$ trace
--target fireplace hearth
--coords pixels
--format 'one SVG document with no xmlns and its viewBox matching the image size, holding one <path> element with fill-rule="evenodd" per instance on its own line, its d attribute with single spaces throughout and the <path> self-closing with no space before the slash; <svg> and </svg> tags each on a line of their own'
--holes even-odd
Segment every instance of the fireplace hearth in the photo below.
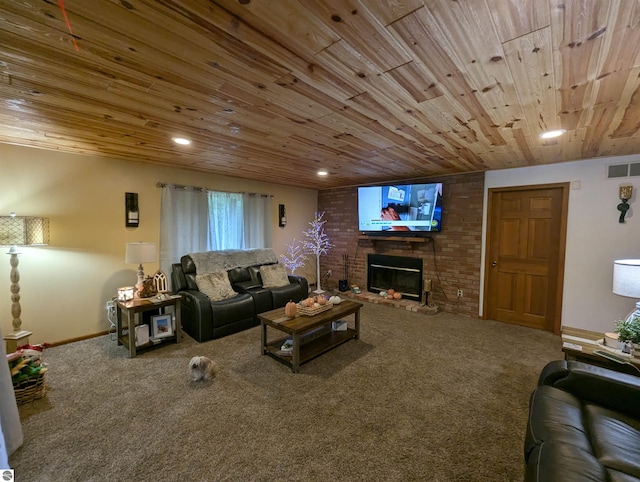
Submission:
<svg viewBox="0 0 640 482">
<path fill-rule="evenodd" d="M 369 254 L 367 261 L 367 290 L 375 293 L 392 288 L 396 291 L 401 293 L 404 298 L 421 301 L 422 297 L 423 260 L 419 258 L 373 254 Z"/>
</svg>

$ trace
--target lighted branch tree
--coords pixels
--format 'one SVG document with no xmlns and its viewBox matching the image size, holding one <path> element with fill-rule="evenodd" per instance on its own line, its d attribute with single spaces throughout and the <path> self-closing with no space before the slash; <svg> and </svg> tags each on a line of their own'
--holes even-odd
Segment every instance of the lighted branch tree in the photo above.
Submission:
<svg viewBox="0 0 640 482">
<path fill-rule="evenodd" d="M 324 231 L 324 225 L 327 221 L 322 219 L 325 213 L 324 212 L 320 213 L 316 212 L 314 220 L 309 223 L 311 227 L 302 233 L 306 239 L 302 244 L 303 248 L 306 252 L 316 254 L 317 284 L 316 293 L 321 293 L 323 292 L 320 281 L 320 256 L 327 253 L 333 246 L 330 242 L 328 237 Z"/>
<path fill-rule="evenodd" d="M 298 243 L 297 243 L 295 237 L 291 244 L 287 246 L 287 253 L 279 255 L 283 259 L 283 263 L 290 271 L 292 275 L 294 274 L 296 269 L 303 267 L 307 258 L 303 251 L 303 247 Z"/>
</svg>

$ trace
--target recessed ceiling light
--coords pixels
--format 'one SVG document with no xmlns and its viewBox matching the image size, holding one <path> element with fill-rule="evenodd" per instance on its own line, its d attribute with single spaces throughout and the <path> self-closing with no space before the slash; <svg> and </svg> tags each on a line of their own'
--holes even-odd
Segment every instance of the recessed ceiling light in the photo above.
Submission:
<svg viewBox="0 0 640 482">
<path fill-rule="evenodd" d="M 559 130 L 554 130 L 541 133 L 538 137 L 545 139 L 554 138 L 562 135 L 566 133 L 566 129 L 557 129 Z"/>
<path fill-rule="evenodd" d="M 183 145 L 187 145 L 191 144 L 191 141 L 189 139 L 177 137 L 174 137 L 172 140 L 177 144 Z"/>
<path fill-rule="evenodd" d="M 327 176 L 328 174 L 329 173 L 325 170 L 321 170 L 316 173 L 320 176 Z"/>
</svg>

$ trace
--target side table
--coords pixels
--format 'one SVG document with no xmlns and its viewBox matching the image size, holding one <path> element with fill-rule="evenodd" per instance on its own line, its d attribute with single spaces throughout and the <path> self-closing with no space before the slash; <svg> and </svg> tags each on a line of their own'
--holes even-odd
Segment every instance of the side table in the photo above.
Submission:
<svg viewBox="0 0 640 482">
<path fill-rule="evenodd" d="M 640 376 L 640 367 L 630 359 L 619 362 L 599 354 L 608 351 L 598 344 L 598 340 L 604 339 L 604 334 L 582 329 L 569 327 L 563 327 L 561 336 L 562 344 L 562 351 L 564 352 L 565 360 L 571 360 L 583 362 L 620 372 Z"/>
<path fill-rule="evenodd" d="M 156 297 L 140 299 L 134 299 L 130 301 L 116 301 L 116 336 L 118 345 L 123 345 L 129 349 L 129 354 L 131 358 L 135 357 L 137 350 L 142 349 L 149 348 L 161 343 L 172 341 L 176 343 L 180 343 L 181 337 L 181 319 L 180 304 L 182 299 L 182 295 L 168 295 L 161 299 Z M 156 340 L 155 343 L 152 341 L 136 347 L 135 327 L 139 325 L 141 321 L 141 314 L 146 311 L 159 310 L 161 314 L 167 314 L 172 313 L 175 318 L 175 328 L 172 335 Z M 123 333 L 126 328 L 127 334 Z M 167 309 L 172 307 L 172 311 Z"/>
</svg>

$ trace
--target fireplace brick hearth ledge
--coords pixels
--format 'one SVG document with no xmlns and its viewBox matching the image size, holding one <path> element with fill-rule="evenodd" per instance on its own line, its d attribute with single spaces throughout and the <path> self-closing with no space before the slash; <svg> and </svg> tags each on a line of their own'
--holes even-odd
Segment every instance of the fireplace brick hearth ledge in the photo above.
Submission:
<svg viewBox="0 0 640 482">
<path fill-rule="evenodd" d="M 359 301 L 363 301 L 372 303 L 381 304 L 410 311 L 432 315 L 439 312 L 439 308 L 436 306 L 426 306 L 416 301 L 404 299 L 396 300 L 392 300 L 384 298 L 378 294 L 366 291 L 357 294 L 350 291 L 344 292 L 336 292 L 335 294 L 341 297 L 355 299 Z"/>
</svg>

